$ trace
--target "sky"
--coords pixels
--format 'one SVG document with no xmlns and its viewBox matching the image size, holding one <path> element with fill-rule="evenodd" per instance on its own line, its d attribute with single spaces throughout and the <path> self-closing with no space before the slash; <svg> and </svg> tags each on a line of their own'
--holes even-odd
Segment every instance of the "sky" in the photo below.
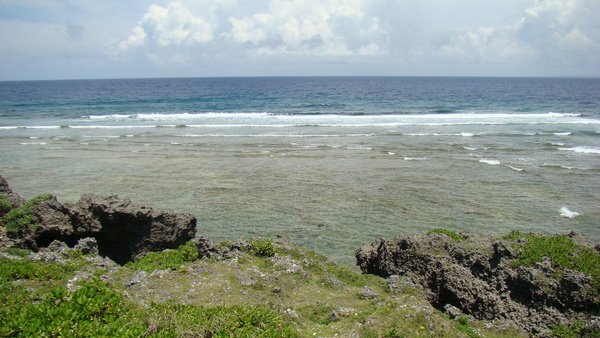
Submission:
<svg viewBox="0 0 600 338">
<path fill-rule="evenodd" d="M 242 0 L 61 0 L 0 0 L 0 80 L 233 76 L 553 76 L 600 77 L 600 0 Z"/>
</svg>

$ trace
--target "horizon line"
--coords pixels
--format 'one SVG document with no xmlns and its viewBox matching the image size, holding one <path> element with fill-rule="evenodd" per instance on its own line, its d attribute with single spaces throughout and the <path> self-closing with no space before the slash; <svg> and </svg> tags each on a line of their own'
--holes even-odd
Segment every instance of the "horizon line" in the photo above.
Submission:
<svg viewBox="0 0 600 338">
<path fill-rule="evenodd" d="M 0 80 L 0 82 L 23 82 L 68 81 L 90 81 L 125 80 L 150 80 L 173 79 L 214 79 L 229 78 L 233 79 L 240 78 L 482 78 L 515 79 L 519 78 L 526 79 L 600 79 L 600 75 L 582 76 L 507 76 L 463 75 L 257 75 L 255 76 L 245 75 L 233 76 L 190 76 L 138 77 L 134 77 L 78 78 L 35 79 L 9 80 Z"/>
</svg>

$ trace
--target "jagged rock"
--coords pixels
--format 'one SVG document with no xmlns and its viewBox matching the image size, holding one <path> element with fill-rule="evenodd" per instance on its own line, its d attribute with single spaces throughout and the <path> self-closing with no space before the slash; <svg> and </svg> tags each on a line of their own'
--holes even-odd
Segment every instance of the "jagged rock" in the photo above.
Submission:
<svg viewBox="0 0 600 338">
<path fill-rule="evenodd" d="M 75 231 L 69 217 L 65 213 L 67 209 L 65 206 L 57 201 L 56 197 L 53 196 L 49 199 L 41 202 L 32 208 L 31 210 L 36 226 L 23 228 L 9 234 L 15 245 L 16 246 L 36 250 L 43 247 L 47 247 L 52 241 L 57 240 L 62 241 L 67 243 L 71 243 Z"/>
<path fill-rule="evenodd" d="M 210 239 L 204 237 L 200 237 L 196 243 L 196 247 L 198 251 L 198 258 L 221 258 L 223 253 Z"/>
<path fill-rule="evenodd" d="M 600 336 L 600 317 L 598 316 L 594 316 L 589 320 L 587 321 L 583 328 L 581 332 L 581 336 L 584 337 L 596 337 Z"/>
<path fill-rule="evenodd" d="M 84 195 L 77 204 L 81 211 L 89 213 L 94 222 L 87 227 L 88 230 L 97 229 L 96 222 L 100 225 L 100 230 L 91 234 L 98 240 L 100 255 L 107 255 L 118 263 L 124 263 L 135 257 L 151 251 L 159 251 L 169 248 L 175 248 L 190 240 L 195 236 L 196 228 L 196 218 L 187 214 L 154 211 L 152 208 L 134 205 L 130 200 L 121 199 L 116 196 L 103 197 L 92 195 Z"/>
<path fill-rule="evenodd" d="M 4 177 L 0 176 L 0 195 L 6 198 L 11 205 L 12 208 L 16 208 L 22 206 L 26 201 L 16 193 L 12 191 L 8 183 Z M 0 209 L 0 218 L 9 210 L 4 210 Z"/>
<path fill-rule="evenodd" d="M 54 240 L 46 247 L 37 252 L 31 254 L 27 257 L 32 260 L 38 260 L 46 262 L 50 262 L 63 264 L 66 263 L 69 257 L 69 248 L 66 243 L 56 240 Z"/>
<path fill-rule="evenodd" d="M 471 315 L 478 319 L 497 320 L 520 327 L 531 333 L 542 335 L 549 334 L 551 328 L 558 324 L 569 325 L 577 318 L 576 311 L 598 311 L 598 301 L 591 277 L 579 272 L 567 270 L 559 277 L 550 260 L 546 259 L 532 266 L 513 267 L 512 263 L 518 255 L 507 241 L 499 241 L 489 236 L 469 234 L 464 241 L 454 241 L 449 237 L 433 233 L 426 236 L 400 236 L 389 240 L 379 239 L 358 249 L 356 253 L 357 264 L 363 272 L 386 277 L 391 290 L 399 289 L 400 280 L 409 280 L 422 286 L 426 297 L 436 307 L 442 310 L 456 308 L 466 315 Z"/>
<path fill-rule="evenodd" d="M 80 243 L 80 250 L 93 254 L 97 251 L 100 255 L 108 257 L 118 263 L 122 264 L 148 252 L 174 248 L 194 238 L 196 231 L 196 217 L 186 214 L 154 211 L 152 208 L 134 205 L 131 201 L 114 196 L 104 197 L 92 195 L 85 195 L 75 204 L 57 202 L 55 197 L 42 201 L 30 209 L 35 226 L 25 227 L 9 233 L 11 243 L 2 240 L 4 246 L 15 246 L 35 250 L 48 246 L 55 239 L 63 242 L 72 247 L 81 239 L 88 237 L 93 238 L 97 243 L 97 250 L 91 240 Z M 23 204 L 22 199 L 12 192 L 4 179 L 0 176 L 0 193 L 13 199 L 15 204 Z"/>
<path fill-rule="evenodd" d="M 460 317 L 462 315 L 463 315 L 462 311 L 458 308 L 452 305 L 448 304 L 447 303 L 444 307 L 444 312 L 449 315 L 450 318 L 453 319 Z"/>
<path fill-rule="evenodd" d="M 494 253 L 493 257 L 495 261 L 499 261 L 504 258 L 509 259 L 514 258 L 516 255 L 514 251 L 508 242 L 506 241 L 498 240 L 500 241 L 494 241 L 492 244 L 494 252 Z"/>
<path fill-rule="evenodd" d="M 96 255 L 99 253 L 98 248 L 98 244 L 95 238 L 87 237 L 79 240 L 77 244 L 75 245 L 74 249 L 80 250 L 83 254 L 87 254 Z"/>
</svg>

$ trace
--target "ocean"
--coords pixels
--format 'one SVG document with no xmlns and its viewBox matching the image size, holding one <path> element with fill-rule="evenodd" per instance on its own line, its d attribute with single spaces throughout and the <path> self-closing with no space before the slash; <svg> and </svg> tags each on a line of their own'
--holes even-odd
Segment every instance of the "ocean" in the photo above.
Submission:
<svg viewBox="0 0 600 338">
<path fill-rule="evenodd" d="M 276 77 L 272 78 L 197 78 L 0 82 L 0 172 L 24 198 L 51 191 L 62 201 L 76 201 L 83 193 L 114 194 L 161 209 L 193 213 L 198 217 L 198 235 L 220 240 L 283 234 L 342 263 L 353 264 L 357 246 L 381 237 L 423 232 L 435 228 L 496 234 L 513 230 L 565 233 L 576 230 L 594 241 L 600 240 L 600 79 L 532 78 L 343 77 Z"/>
</svg>

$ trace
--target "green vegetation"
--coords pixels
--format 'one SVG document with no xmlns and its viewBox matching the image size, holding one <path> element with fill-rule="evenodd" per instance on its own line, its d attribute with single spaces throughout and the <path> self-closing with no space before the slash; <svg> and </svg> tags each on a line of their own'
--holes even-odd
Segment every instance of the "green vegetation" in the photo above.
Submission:
<svg viewBox="0 0 600 338">
<path fill-rule="evenodd" d="M 173 269 L 179 268 L 182 264 L 195 261 L 198 257 L 198 252 L 194 243 L 192 241 L 180 246 L 176 249 L 170 250 L 166 250 L 162 252 L 151 252 L 137 260 L 127 263 L 126 266 L 136 270 L 143 270 L 147 272 L 151 272 L 156 270 Z"/>
<path fill-rule="evenodd" d="M 14 247 L 10 248 L 7 248 L 2 250 L 2 252 L 15 256 L 22 257 L 24 257 L 32 253 L 32 251 L 27 249 L 22 249 Z"/>
<path fill-rule="evenodd" d="M 116 266 L 100 269 L 76 251 L 68 255 L 66 264 L 32 261 L 26 258 L 0 259 L 0 336 L 58 336 L 179 337 L 192 336 L 215 337 L 311 337 L 315 336 L 408 337 L 468 337 L 477 331 L 491 338 L 509 334 L 518 337 L 519 333 L 505 331 L 500 333 L 484 328 L 477 322 L 464 325 L 433 309 L 420 293 L 410 293 L 400 290 L 390 291 L 384 279 L 371 275 L 363 275 L 353 269 L 333 263 L 324 256 L 301 247 L 288 249 L 270 240 L 255 240 L 243 251 L 228 259 L 198 259 L 195 244 L 190 242 L 175 249 L 147 255 L 123 267 Z M 148 274 L 140 282 L 131 283 L 135 278 L 135 268 L 147 271 L 166 270 L 158 274 Z M 365 287 L 372 289 L 376 297 L 360 297 Z M 276 253 L 280 256 L 276 259 L 270 258 Z"/>
<path fill-rule="evenodd" d="M 51 199 L 53 195 L 47 194 L 44 195 L 39 195 L 28 201 L 21 207 L 12 209 L 2 217 L 2 221 L 4 224 L 8 233 L 15 233 L 24 230 L 34 230 L 39 227 L 31 210 L 44 201 Z"/>
<path fill-rule="evenodd" d="M 67 264 L 61 264 L 46 262 L 26 260 L 15 260 L 3 258 L 0 258 L 0 282 L 7 282 L 21 279 L 38 280 L 51 280 L 64 279 L 72 272 L 77 270 L 81 265 L 76 262 L 70 262 Z"/>
<path fill-rule="evenodd" d="M 527 233 L 521 233 L 517 231 L 513 231 L 503 238 L 513 240 L 523 238 L 527 240 L 523 243 L 517 243 L 515 247 L 521 250 L 514 262 L 514 266 L 530 266 L 537 262 L 541 262 L 544 257 L 550 258 L 558 273 L 562 273 L 566 269 L 576 270 L 584 273 L 592 277 L 594 281 L 594 287 L 600 291 L 600 255 L 597 251 L 574 242 L 572 238 L 564 235 L 543 235 Z"/>
<path fill-rule="evenodd" d="M 274 244 L 272 240 L 268 239 L 253 239 L 249 241 L 249 243 L 253 254 L 259 257 L 270 257 L 274 256 L 276 252 Z"/>
<path fill-rule="evenodd" d="M 457 325 L 456 327 L 458 331 L 463 333 L 467 335 L 468 337 L 473 338 L 480 337 L 480 335 L 469 325 L 469 321 L 467 317 L 465 316 L 461 316 L 457 318 Z"/>
<path fill-rule="evenodd" d="M 435 229 L 429 230 L 427 233 L 428 235 L 434 233 L 443 234 L 448 236 L 452 238 L 453 241 L 461 241 L 465 239 L 465 237 L 457 233 L 447 229 L 441 228 L 437 228 Z"/>
<path fill-rule="evenodd" d="M 0 214 L 4 214 L 8 212 L 11 208 L 12 210 L 12 205 L 5 195 L 0 195 Z"/>
<path fill-rule="evenodd" d="M 22 305 L 14 305 L 1 308 L 3 320 L 0 329 L 0 336 L 25 336 L 29 337 L 40 336 L 79 336 L 83 337 L 106 336 L 135 337 L 141 335 L 145 332 L 145 328 L 141 321 L 131 321 L 127 313 L 128 309 L 125 305 L 122 296 L 97 279 L 85 283 L 76 291 L 69 294 L 64 287 L 56 287 L 43 297 L 40 302 L 26 302 Z M 23 295 L 18 295 L 22 302 Z"/>
<path fill-rule="evenodd" d="M 192 336 L 207 337 L 294 337 L 298 335 L 280 314 L 264 306 L 255 306 L 241 305 L 229 307 L 221 306 L 210 308 L 198 306 L 182 305 L 154 305 L 147 313 L 147 319 L 157 336 L 170 337 Z"/>
</svg>

